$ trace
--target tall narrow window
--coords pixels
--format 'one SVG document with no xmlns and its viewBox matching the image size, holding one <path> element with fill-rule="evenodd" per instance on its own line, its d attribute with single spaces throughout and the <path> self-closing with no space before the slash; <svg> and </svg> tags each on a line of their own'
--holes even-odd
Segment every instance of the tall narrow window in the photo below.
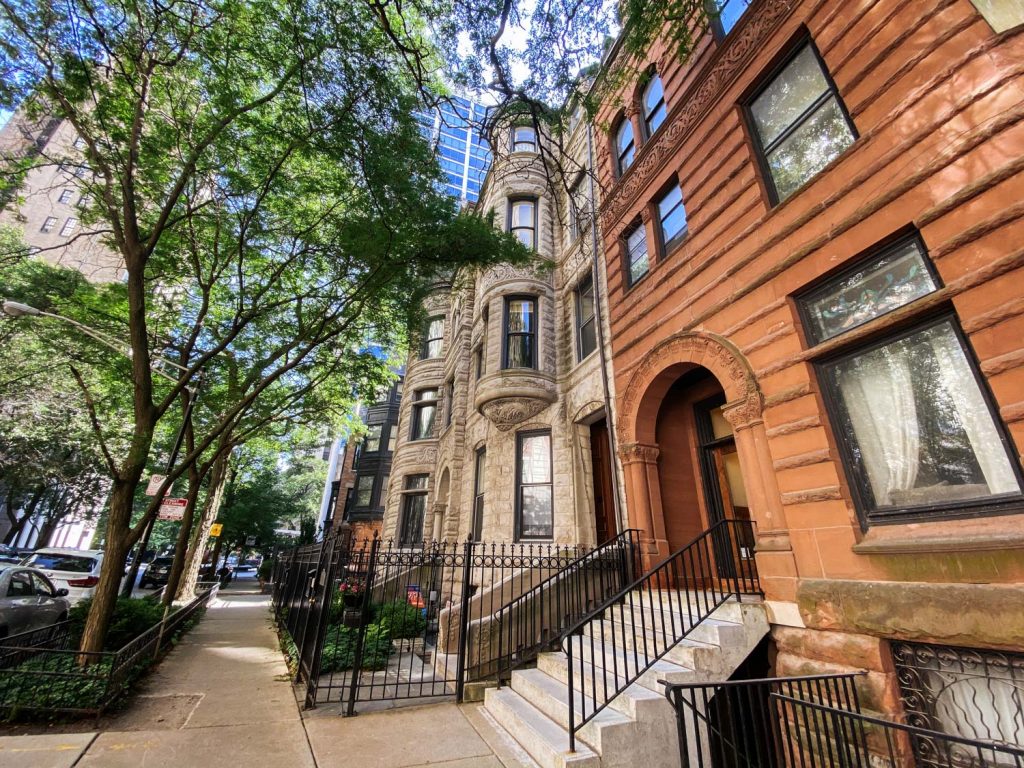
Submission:
<svg viewBox="0 0 1024 768">
<path fill-rule="evenodd" d="M 388 435 L 387 453 L 394 453 L 396 448 L 398 433 L 397 423 L 390 423 L 388 430 Z"/>
<path fill-rule="evenodd" d="M 530 248 L 536 248 L 536 199 L 531 199 L 509 200 L 509 231 L 518 237 L 523 244 Z"/>
<path fill-rule="evenodd" d="M 854 127 L 836 90 L 812 44 L 808 41 L 796 53 L 753 99 L 748 108 L 766 177 L 766 182 L 773 204 L 783 201 L 816 175 L 855 140 Z"/>
<path fill-rule="evenodd" d="M 421 546 L 423 542 L 423 526 L 426 503 L 428 474 L 418 474 L 405 477 L 405 486 L 403 491 L 401 517 L 399 525 L 399 546 L 405 548 L 412 548 Z"/>
<path fill-rule="evenodd" d="M 506 298 L 505 307 L 505 349 L 504 368 L 536 368 L 536 299 L 529 297 Z"/>
<path fill-rule="evenodd" d="M 517 524 L 516 529 L 516 539 L 549 539 L 553 537 L 553 510 L 551 440 L 550 430 L 532 432 L 525 432 L 517 434 L 516 499 Z"/>
<path fill-rule="evenodd" d="M 439 315 L 428 318 L 424 327 L 423 338 L 423 342 L 421 350 L 421 359 L 435 358 L 441 356 L 443 349 L 444 321 L 444 317 Z"/>
<path fill-rule="evenodd" d="M 752 0 L 707 0 L 708 14 L 711 20 L 712 29 L 716 38 L 721 41 L 728 35 L 748 8 Z"/>
<path fill-rule="evenodd" d="M 486 449 L 482 447 L 476 451 L 474 486 L 474 499 L 472 529 L 472 539 L 479 542 L 482 538 L 484 509 Z"/>
<path fill-rule="evenodd" d="M 835 432 L 859 512 L 865 524 L 990 511 L 1020 505 L 1022 484 L 1017 462 L 954 316 L 946 314 L 866 344 L 854 344 L 850 350 L 819 364 L 824 393 L 836 424 Z M 915 238 L 892 245 L 798 300 L 810 340 L 840 339 L 848 330 L 935 291 L 939 286 L 927 263 L 921 242 Z"/>
<path fill-rule="evenodd" d="M 596 328 L 594 294 L 594 286 L 592 276 L 588 275 L 578 285 L 576 291 L 576 319 L 578 350 L 578 359 L 581 361 L 590 355 L 596 348 Z"/>
<path fill-rule="evenodd" d="M 355 506 L 360 507 L 370 507 L 372 504 L 375 476 L 371 475 L 365 475 L 359 477 L 357 481 L 356 490 Z"/>
<path fill-rule="evenodd" d="M 615 134 L 616 153 L 617 161 L 617 170 L 620 175 L 624 173 L 633 163 L 635 155 L 635 144 L 632 123 L 628 118 L 624 117 L 620 122 Z"/>
<path fill-rule="evenodd" d="M 662 243 L 666 251 L 680 241 L 687 231 L 687 222 L 681 189 L 677 183 L 667 190 L 663 196 L 657 202 Z"/>
<path fill-rule="evenodd" d="M 626 261 L 628 284 L 631 286 L 649 272 L 649 258 L 645 226 L 642 221 L 637 223 L 633 229 L 629 231 L 625 238 Z"/>
<path fill-rule="evenodd" d="M 532 127 L 524 126 L 518 126 L 513 129 L 512 136 L 512 146 L 511 148 L 513 152 L 536 152 L 536 132 Z"/>
<path fill-rule="evenodd" d="M 451 426 L 453 420 L 455 391 L 454 379 L 449 379 L 445 386 L 445 427 Z"/>
<path fill-rule="evenodd" d="M 436 415 L 438 390 L 434 388 L 417 390 L 415 394 L 415 401 L 412 411 L 412 431 L 410 439 L 415 440 L 425 439 L 433 437 L 434 424 Z"/>
<path fill-rule="evenodd" d="M 364 441 L 364 453 L 373 453 L 378 452 L 380 448 L 383 424 L 372 424 L 368 425 L 366 437 Z"/>
<path fill-rule="evenodd" d="M 484 347 L 482 343 L 474 350 L 474 359 L 475 379 L 479 380 L 482 376 L 484 372 Z"/>
<path fill-rule="evenodd" d="M 642 100 L 643 106 L 644 122 L 648 138 L 653 135 L 664 121 L 666 114 L 666 106 L 662 83 L 658 75 L 654 74 L 644 90 Z"/>
<path fill-rule="evenodd" d="M 582 173 L 570 190 L 568 200 L 570 231 L 570 235 L 573 240 L 577 239 L 585 230 L 590 220 L 590 206 L 585 184 L 586 176 Z"/>
</svg>

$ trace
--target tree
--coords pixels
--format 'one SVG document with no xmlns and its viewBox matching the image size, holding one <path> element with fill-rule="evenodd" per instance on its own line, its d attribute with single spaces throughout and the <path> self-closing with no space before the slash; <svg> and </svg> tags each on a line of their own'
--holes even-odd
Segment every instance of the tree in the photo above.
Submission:
<svg viewBox="0 0 1024 768">
<path fill-rule="evenodd" d="M 76 0 L 55 5 L 27 0 L 0 0 L 5 80 L 3 106 L 49 112 L 71 123 L 84 146 L 84 158 L 39 156 L 35 161 L 83 168 L 74 178 L 93 203 L 83 215 L 82 236 L 102 236 L 124 261 L 123 302 L 115 308 L 79 307 L 95 327 L 128 343 L 129 417 L 114 425 L 97 405 L 96 384 L 84 371 L 75 376 L 111 485 L 103 569 L 81 643 L 84 652 L 101 649 L 127 553 L 156 513 L 159 495 L 133 520 L 133 503 L 158 433 L 206 374 L 230 393 L 219 404 L 196 409 L 192 442 L 160 488 L 161 495 L 201 460 L 207 471 L 247 434 L 330 380 L 352 381 L 365 366 L 383 366 L 354 352 L 368 339 L 399 346 L 420 298 L 431 282 L 460 268 L 529 258 L 513 237 L 495 231 L 486 217 L 457 211 L 440 190 L 439 170 L 411 115 L 424 80 L 408 69 L 409 55 L 389 32 L 392 16 L 377 6 L 331 0 L 288 3 L 178 0 L 156 5 L 127 0 L 97 4 Z M 155 355 L 174 360 L 168 383 L 152 370 Z M 419 26 L 414 9 L 407 9 L 403 27 Z M 20 158 L 4 158 L 5 171 L 20 171 Z"/>
</svg>

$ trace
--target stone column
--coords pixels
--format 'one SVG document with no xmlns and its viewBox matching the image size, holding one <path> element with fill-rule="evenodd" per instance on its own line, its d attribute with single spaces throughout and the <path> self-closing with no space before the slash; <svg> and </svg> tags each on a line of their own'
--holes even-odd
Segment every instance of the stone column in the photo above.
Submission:
<svg viewBox="0 0 1024 768">
<path fill-rule="evenodd" d="M 640 529 L 645 568 L 655 564 L 670 554 L 665 532 L 657 461 L 659 453 L 659 446 L 636 443 L 628 443 L 619 446 L 619 453 L 626 479 L 627 506 L 630 527 Z"/>
</svg>

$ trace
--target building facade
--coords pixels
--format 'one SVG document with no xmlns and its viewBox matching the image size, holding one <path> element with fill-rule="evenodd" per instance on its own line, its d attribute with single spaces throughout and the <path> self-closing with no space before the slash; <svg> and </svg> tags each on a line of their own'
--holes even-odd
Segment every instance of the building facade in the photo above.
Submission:
<svg viewBox="0 0 1024 768">
<path fill-rule="evenodd" d="M 404 546 L 418 546 L 424 539 L 593 544 L 615 535 L 620 527 L 609 428 L 612 383 L 605 369 L 607 331 L 598 308 L 605 281 L 603 267 L 594 257 L 598 242 L 592 224 L 591 185 L 582 186 L 589 158 L 586 126 L 579 123 L 563 144 L 581 171 L 570 179 L 548 175 L 540 156 L 537 131 L 529 125 L 498 125 L 493 134 L 502 145 L 483 187 L 478 205 L 496 213 L 496 221 L 552 264 L 551 269 L 499 266 L 440 285 L 427 301 L 428 318 L 417 347 L 409 357 L 383 531 Z"/>
<path fill-rule="evenodd" d="M 604 66 L 631 66 L 636 76 L 598 114 L 602 231 L 607 273 L 617 429 L 629 524 L 644 531 L 648 562 L 657 562 L 721 519 L 749 518 L 757 525 L 756 560 L 770 610 L 776 675 L 867 669 L 864 706 L 888 714 L 928 706 L 931 728 L 1018 744 L 1024 644 L 1024 317 L 1021 200 L 1024 195 L 1024 14 L 1019 3 L 992 0 L 823 2 L 819 0 L 732 0 L 684 59 L 659 42 L 638 62 L 613 49 Z M 960 684 L 945 686 L 943 675 L 956 667 Z"/>
<path fill-rule="evenodd" d="M 12 225 L 21 232 L 24 243 L 37 257 L 52 264 L 77 270 L 92 282 L 108 282 L 120 280 L 123 273 L 123 259 L 82 223 L 82 210 L 89 204 L 92 173 L 83 155 L 83 146 L 70 122 L 46 117 L 35 119 L 18 110 L 0 131 L 0 153 L 7 162 L 14 163 L 22 157 L 41 157 L 25 175 L 19 187 L 13 190 L 0 211 L 0 224 Z"/>
</svg>

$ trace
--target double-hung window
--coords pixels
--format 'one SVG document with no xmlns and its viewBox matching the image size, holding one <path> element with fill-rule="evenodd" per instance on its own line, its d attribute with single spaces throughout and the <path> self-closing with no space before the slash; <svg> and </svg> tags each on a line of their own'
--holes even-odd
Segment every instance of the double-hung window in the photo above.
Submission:
<svg viewBox="0 0 1024 768">
<path fill-rule="evenodd" d="M 811 179 L 852 144 L 856 137 L 854 126 L 813 44 L 807 41 L 781 68 L 748 104 L 748 111 L 765 176 L 769 195 L 773 204 L 783 201 Z"/>
<path fill-rule="evenodd" d="M 864 524 L 894 522 L 1020 506 L 1022 481 L 1007 437 L 954 315 L 950 311 L 878 339 L 842 350 L 817 364 L 849 482 Z M 939 284 L 917 236 L 894 243 L 798 299 L 807 336 L 813 345 L 840 338 L 850 330 L 938 290 Z"/>
<path fill-rule="evenodd" d="M 443 349 L 444 321 L 444 317 L 439 315 L 428 318 L 425 324 L 423 334 L 423 341 L 421 351 L 421 359 L 436 358 L 441 356 Z"/>
<path fill-rule="evenodd" d="M 69 204 L 73 196 L 73 191 L 69 189 L 65 189 L 61 191 L 58 202 L 64 204 Z"/>
<path fill-rule="evenodd" d="M 417 474 L 406 476 L 402 495 L 401 516 L 399 524 L 399 546 L 403 548 L 421 547 L 423 540 L 423 528 L 426 505 L 428 474 Z"/>
<path fill-rule="evenodd" d="M 653 74 L 651 79 L 643 91 L 642 102 L 645 128 L 647 138 L 651 137 L 665 120 L 666 114 L 666 106 L 662 83 L 658 74 Z"/>
<path fill-rule="evenodd" d="M 594 293 L 594 287 L 592 275 L 587 275 L 578 285 L 575 292 L 576 304 L 576 320 L 578 361 L 582 361 L 596 349 L 596 327 Z"/>
<path fill-rule="evenodd" d="M 391 423 L 388 428 L 388 434 L 387 453 L 394 453 L 397 443 L 398 431 L 397 424 Z"/>
<path fill-rule="evenodd" d="M 665 192 L 657 202 L 661 238 L 663 247 L 666 252 L 683 238 L 687 231 L 687 219 L 680 186 L 676 183 Z"/>
<path fill-rule="evenodd" d="M 635 145 L 633 128 L 631 122 L 627 117 L 623 117 L 620 122 L 615 133 L 615 141 L 618 173 L 621 175 L 632 165 L 635 157 Z"/>
<path fill-rule="evenodd" d="M 551 434 L 549 430 L 517 433 L 516 486 L 516 536 L 517 540 L 532 539 L 553 539 L 553 498 L 552 479 Z"/>
<path fill-rule="evenodd" d="M 628 284 L 631 286 L 648 273 L 650 266 L 645 226 L 641 220 L 625 235 L 625 242 L 627 273 Z"/>
<path fill-rule="evenodd" d="M 512 136 L 512 146 L 511 148 L 513 152 L 537 152 L 536 139 L 536 133 L 533 127 L 519 126 L 513 129 Z"/>
<path fill-rule="evenodd" d="M 581 174 L 570 190 L 568 199 L 569 209 L 570 234 L 573 241 L 583 234 L 590 219 L 590 207 L 585 185 L 586 176 Z"/>
<path fill-rule="evenodd" d="M 50 217 L 46 217 L 40 229 L 40 231 L 44 233 L 48 233 L 52 231 L 58 220 L 57 217 L 48 216 Z"/>
<path fill-rule="evenodd" d="M 375 477 L 372 475 L 363 475 L 358 478 L 356 488 L 356 492 L 355 507 L 369 507 L 372 505 Z"/>
<path fill-rule="evenodd" d="M 531 198 L 524 199 L 509 200 L 509 231 L 517 237 L 528 248 L 536 248 L 536 228 L 537 224 L 536 211 L 536 200 Z"/>
<path fill-rule="evenodd" d="M 474 485 L 474 498 L 472 528 L 472 539 L 479 542 L 482 538 L 484 509 L 485 487 L 486 453 L 485 447 L 481 447 L 476 451 Z"/>
<path fill-rule="evenodd" d="M 383 424 L 370 424 L 367 428 L 367 434 L 364 443 L 364 453 L 374 453 L 380 450 Z"/>
<path fill-rule="evenodd" d="M 505 299 L 505 351 L 503 368 L 536 368 L 536 299 L 532 297 L 510 297 Z"/>
<path fill-rule="evenodd" d="M 427 439 L 433 437 L 434 424 L 436 415 L 438 390 L 434 388 L 429 388 L 415 391 L 415 400 L 412 410 L 412 430 L 410 440 L 416 440 Z"/>
</svg>

